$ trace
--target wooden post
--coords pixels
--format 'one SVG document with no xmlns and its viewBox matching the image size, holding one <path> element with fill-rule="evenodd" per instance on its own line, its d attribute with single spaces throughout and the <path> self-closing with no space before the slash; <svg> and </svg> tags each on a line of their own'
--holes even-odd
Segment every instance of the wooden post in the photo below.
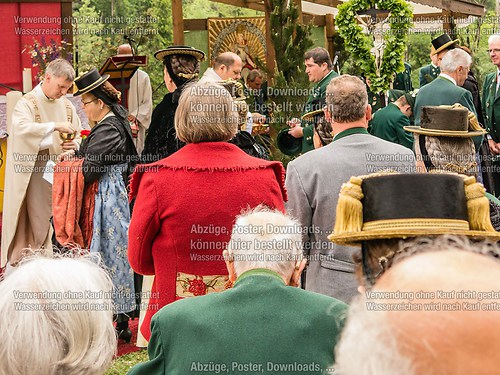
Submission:
<svg viewBox="0 0 500 375">
<path fill-rule="evenodd" d="M 334 18 L 333 14 L 325 14 L 325 24 L 326 44 L 326 48 L 328 51 L 332 60 L 335 52 L 334 48 L 333 39 L 335 31 L 335 27 Z"/>
<path fill-rule="evenodd" d="M 302 5 L 302 0 L 294 0 L 294 3 L 298 10 L 298 22 L 301 24 L 303 24 L 303 20 Z"/>
<path fill-rule="evenodd" d="M 172 8 L 173 30 L 173 41 L 175 45 L 184 45 L 184 30 L 183 19 L 182 0 L 172 0 Z"/>
<path fill-rule="evenodd" d="M 71 21 L 72 19 L 72 1 L 61 1 L 61 30 L 62 40 L 64 40 L 69 44 L 73 45 L 73 26 Z"/>
<path fill-rule="evenodd" d="M 443 9 L 442 11 L 443 21 L 443 31 L 448 34 L 453 38 L 454 30 L 454 25 L 452 21 L 452 12 L 448 10 Z"/>
<path fill-rule="evenodd" d="M 266 43 L 267 48 L 266 57 L 266 62 L 267 68 L 269 72 L 268 77 L 267 76 L 269 85 L 272 85 L 276 64 L 275 66 L 276 54 L 272 41 L 271 36 L 270 18 L 270 14 L 272 10 L 269 0 L 265 0 L 265 21 Z"/>
</svg>

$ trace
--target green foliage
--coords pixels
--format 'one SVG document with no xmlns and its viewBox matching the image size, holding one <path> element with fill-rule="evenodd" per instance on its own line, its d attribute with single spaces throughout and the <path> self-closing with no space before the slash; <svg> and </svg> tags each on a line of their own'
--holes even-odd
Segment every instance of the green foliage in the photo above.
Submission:
<svg viewBox="0 0 500 375">
<path fill-rule="evenodd" d="M 408 31 L 411 25 L 412 15 L 412 11 L 409 5 L 403 0 L 351 0 L 338 6 L 339 13 L 336 18 L 336 23 L 338 27 L 340 36 L 344 39 L 347 50 L 351 53 L 365 75 L 371 82 L 371 88 L 373 92 L 382 92 L 388 89 L 396 72 L 400 72 L 404 70 L 403 59 L 403 55 L 406 48 Z M 363 29 L 356 21 L 355 15 L 359 12 L 376 6 L 380 9 L 389 10 L 391 14 L 390 19 L 390 31 L 384 34 L 384 39 L 386 44 L 381 62 L 380 72 L 377 72 L 375 58 L 370 51 L 371 44 L 367 38 L 363 33 Z"/>
<path fill-rule="evenodd" d="M 239 17 L 257 17 L 264 16 L 262 12 L 257 11 L 245 8 L 242 8 L 216 2 L 203 0 L 183 0 L 183 14 L 185 19 L 197 19 L 216 18 Z"/>
<path fill-rule="evenodd" d="M 271 97 L 275 104 L 275 109 L 273 113 L 273 120 L 270 125 L 274 141 L 278 132 L 287 126 L 287 121 L 294 117 L 300 117 L 304 105 L 307 99 L 307 95 L 297 95 L 298 91 L 304 94 L 309 86 L 308 78 L 304 71 L 304 53 L 314 45 L 311 38 L 312 24 L 305 25 L 300 23 L 298 9 L 292 1 L 288 2 L 283 0 L 271 0 L 271 10 L 270 19 L 271 37 L 276 54 L 276 68 L 274 76 L 275 80 Z M 273 160 L 280 160 L 286 165 L 291 158 L 281 153 L 275 146 L 271 150 Z"/>
<path fill-rule="evenodd" d="M 282 74 L 285 80 L 289 81 L 294 78 L 300 80 L 302 70 L 301 68 L 304 64 L 303 54 L 312 46 L 311 34 L 312 24 L 305 25 L 298 22 L 298 9 L 292 1 L 289 2 L 281 0 L 271 0 L 272 11 L 270 17 L 271 38 L 275 48 L 276 56 L 277 71 Z"/>
</svg>

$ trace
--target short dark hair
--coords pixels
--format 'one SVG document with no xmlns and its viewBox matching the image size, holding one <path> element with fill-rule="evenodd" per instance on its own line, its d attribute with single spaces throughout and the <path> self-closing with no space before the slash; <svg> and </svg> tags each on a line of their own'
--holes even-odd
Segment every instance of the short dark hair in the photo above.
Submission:
<svg viewBox="0 0 500 375">
<path fill-rule="evenodd" d="M 307 60 L 311 58 L 312 58 L 315 64 L 321 65 L 324 63 L 326 63 L 329 70 L 331 70 L 333 66 L 332 63 L 330 56 L 328 52 L 325 48 L 320 47 L 316 47 L 306 52 L 303 59 Z"/>
<path fill-rule="evenodd" d="M 263 78 L 263 76 L 261 72 L 257 69 L 252 69 L 248 74 L 246 80 L 248 82 L 254 82 L 256 78 L 260 77 Z"/>
</svg>

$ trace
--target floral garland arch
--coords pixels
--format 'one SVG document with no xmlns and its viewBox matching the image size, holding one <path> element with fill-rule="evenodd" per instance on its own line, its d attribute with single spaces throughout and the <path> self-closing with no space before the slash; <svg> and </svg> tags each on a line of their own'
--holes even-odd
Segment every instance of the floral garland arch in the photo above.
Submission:
<svg viewBox="0 0 500 375">
<path fill-rule="evenodd" d="M 413 14 L 412 9 L 406 1 L 402 0 L 350 0 L 345 3 L 338 6 L 338 14 L 335 20 L 338 27 L 339 35 L 344 39 L 346 48 L 353 56 L 357 60 L 364 72 L 366 77 L 370 80 L 371 91 L 375 93 L 384 92 L 388 90 L 393 79 L 394 73 L 404 71 L 403 56 L 408 39 L 408 33 L 412 23 Z M 377 72 L 375 58 L 366 44 L 363 28 L 356 22 L 356 17 L 357 13 L 374 7 L 390 11 L 390 31 L 384 34 L 385 47 L 382 58 L 379 76 Z"/>
</svg>

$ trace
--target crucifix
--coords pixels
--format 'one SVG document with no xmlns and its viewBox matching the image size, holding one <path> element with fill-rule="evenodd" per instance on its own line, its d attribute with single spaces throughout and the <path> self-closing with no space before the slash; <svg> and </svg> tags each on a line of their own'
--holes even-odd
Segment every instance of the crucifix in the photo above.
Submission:
<svg viewBox="0 0 500 375">
<path fill-rule="evenodd" d="M 377 75 L 379 75 L 380 69 L 382 62 L 382 58 L 385 47 L 384 32 L 384 25 L 387 24 L 389 16 L 389 11 L 372 7 L 364 11 L 357 13 L 356 19 L 364 26 L 365 26 L 368 32 L 372 37 L 374 45 L 370 52 L 375 56 L 375 60 Z M 365 21 L 363 17 L 369 16 Z"/>
</svg>

